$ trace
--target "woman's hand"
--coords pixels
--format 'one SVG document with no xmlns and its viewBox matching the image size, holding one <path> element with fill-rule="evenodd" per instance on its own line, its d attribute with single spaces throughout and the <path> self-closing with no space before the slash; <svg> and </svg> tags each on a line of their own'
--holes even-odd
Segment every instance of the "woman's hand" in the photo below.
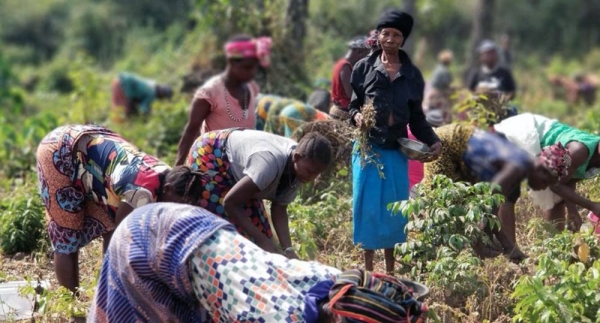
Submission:
<svg viewBox="0 0 600 323">
<path fill-rule="evenodd" d="M 286 248 L 283 253 L 287 258 L 292 259 L 299 259 L 299 258 L 295 252 L 296 251 L 291 248 Z"/>
<path fill-rule="evenodd" d="M 272 253 L 278 254 L 280 252 L 272 240 L 265 237 L 264 239 L 257 240 L 256 243 L 260 248 L 267 252 Z"/>
<path fill-rule="evenodd" d="M 428 154 L 419 160 L 422 162 L 431 162 L 437 159 L 441 153 L 442 145 L 439 141 L 430 146 L 430 150 Z"/>
<path fill-rule="evenodd" d="M 356 126 L 360 128 L 362 125 L 363 117 L 361 113 L 360 112 L 356 114 L 355 113 L 354 120 L 356 124 Z"/>
</svg>

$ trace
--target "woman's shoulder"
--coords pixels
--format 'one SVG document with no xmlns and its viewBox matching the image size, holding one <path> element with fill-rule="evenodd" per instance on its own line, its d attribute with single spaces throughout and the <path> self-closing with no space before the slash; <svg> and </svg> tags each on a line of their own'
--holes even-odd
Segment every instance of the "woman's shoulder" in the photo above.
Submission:
<svg viewBox="0 0 600 323">
<path fill-rule="evenodd" d="M 222 79 L 223 79 L 221 74 L 218 74 L 211 77 L 207 80 L 201 85 L 201 88 L 213 88 L 219 86 L 223 83 Z"/>
<path fill-rule="evenodd" d="M 206 99 L 211 96 L 218 92 L 222 91 L 223 87 L 222 76 L 219 74 L 211 77 L 202 84 L 196 91 L 194 97 Z"/>
</svg>

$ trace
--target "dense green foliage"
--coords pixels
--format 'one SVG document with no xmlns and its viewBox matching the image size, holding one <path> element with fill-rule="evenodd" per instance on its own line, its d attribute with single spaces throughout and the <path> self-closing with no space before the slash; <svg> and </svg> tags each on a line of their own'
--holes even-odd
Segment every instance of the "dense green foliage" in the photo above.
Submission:
<svg viewBox="0 0 600 323">
<path fill-rule="evenodd" d="M 35 185 L 26 185 L 21 187 L 4 198 L 0 203 L 0 211 L 2 215 L 0 218 L 0 249 L 7 254 L 14 254 L 18 252 L 31 252 L 36 250 L 41 246 L 43 234 L 45 231 L 45 219 L 43 216 L 43 206 Z"/>
</svg>

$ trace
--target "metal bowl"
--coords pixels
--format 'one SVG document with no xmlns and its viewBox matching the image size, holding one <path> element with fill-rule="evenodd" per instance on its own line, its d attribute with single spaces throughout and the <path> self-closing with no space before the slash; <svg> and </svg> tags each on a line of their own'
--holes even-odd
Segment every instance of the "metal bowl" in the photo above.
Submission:
<svg viewBox="0 0 600 323">
<path fill-rule="evenodd" d="M 413 297 L 419 301 L 423 302 L 427 296 L 428 298 L 429 292 L 430 294 L 429 288 L 422 284 L 406 279 L 404 279 L 400 278 L 399 280 L 409 288 L 412 289 L 413 293 Z"/>
<path fill-rule="evenodd" d="M 425 144 L 418 141 L 413 140 L 406 138 L 399 138 L 398 142 L 400 146 L 400 151 L 406 155 L 409 159 L 414 160 L 418 160 L 430 155 L 430 148 Z"/>
</svg>

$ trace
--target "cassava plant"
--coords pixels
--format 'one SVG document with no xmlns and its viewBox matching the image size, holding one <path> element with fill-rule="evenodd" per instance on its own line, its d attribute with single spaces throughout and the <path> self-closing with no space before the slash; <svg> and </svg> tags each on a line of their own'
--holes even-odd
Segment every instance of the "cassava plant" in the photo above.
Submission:
<svg viewBox="0 0 600 323">
<path fill-rule="evenodd" d="M 537 260 L 537 268 L 533 276 L 523 276 L 517 283 L 512 296 L 516 301 L 514 322 L 600 322 L 600 248 L 597 236 L 592 233 L 573 233 L 569 231 L 565 231 L 553 237 L 540 241 L 534 249 L 541 252 Z"/>
<path fill-rule="evenodd" d="M 483 182 L 472 185 L 464 182 L 455 182 L 443 175 L 435 175 L 432 189 L 421 186 L 418 187 L 418 198 L 394 203 L 389 205 L 393 213 L 400 213 L 410 218 L 406 228 L 409 233 L 409 240 L 397 247 L 397 251 L 402 257 L 402 261 L 412 267 L 413 275 L 427 271 L 427 263 L 438 259 L 440 254 L 440 247 L 447 247 L 446 255 L 450 252 L 459 253 L 477 239 L 490 240 L 479 225 L 488 226 L 493 229 L 501 226 L 498 219 L 491 211 L 504 200 L 503 196 L 494 192 L 491 185 Z"/>
<path fill-rule="evenodd" d="M 503 196 L 495 192 L 489 183 L 478 183 L 473 185 L 463 182 L 455 182 L 443 175 L 435 175 L 432 188 L 418 187 L 418 198 L 398 202 L 388 205 L 393 213 L 401 213 L 410 219 L 406 227 L 409 239 L 396 247 L 396 254 L 400 256 L 402 267 L 401 272 L 416 280 L 422 281 L 431 288 L 433 294 L 445 299 L 444 303 L 452 308 L 464 307 L 470 297 L 482 298 L 482 294 L 489 293 L 482 275 L 484 262 L 472 252 L 469 246 L 476 241 L 489 241 L 488 237 L 482 229 L 483 225 L 499 229 L 500 223 L 496 216 L 492 214 L 493 209 L 503 201 Z"/>
</svg>

